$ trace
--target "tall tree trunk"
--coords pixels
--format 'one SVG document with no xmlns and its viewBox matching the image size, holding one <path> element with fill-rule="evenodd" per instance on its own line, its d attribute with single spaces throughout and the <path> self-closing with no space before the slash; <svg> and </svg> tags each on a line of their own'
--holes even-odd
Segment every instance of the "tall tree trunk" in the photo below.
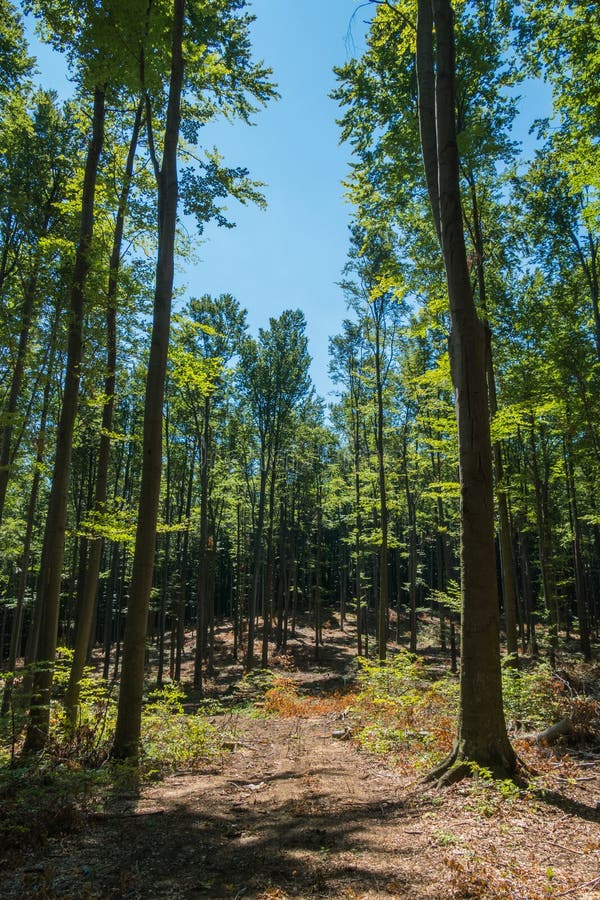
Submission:
<svg viewBox="0 0 600 900">
<path fill-rule="evenodd" d="M 162 465 L 162 423 L 174 272 L 174 250 L 178 199 L 177 158 L 184 65 L 183 52 L 183 34 L 185 14 L 185 0 L 174 0 L 170 83 L 165 128 L 163 156 L 158 183 L 158 248 L 152 336 L 148 368 L 144 411 L 142 472 L 134 557 L 123 652 L 122 673 L 113 755 L 118 758 L 138 758 L 139 750 L 144 674 L 144 660 L 149 600 L 152 584 Z"/>
<path fill-rule="evenodd" d="M 547 481 L 543 485 L 540 473 L 537 452 L 536 430 L 532 418 L 531 431 L 531 449 L 532 469 L 534 484 L 539 553 L 540 572 L 544 599 L 550 622 L 550 655 L 551 665 L 555 665 L 559 644 L 559 611 L 555 577 L 552 562 L 550 524 L 547 519 L 545 498 L 548 488 Z"/>
<path fill-rule="evenodd" d="M 436 517 L 436 559 L 437 589 L 444 594 L 447 588 L 447 558 L 446 535 L 446 524 L 442 497 L 438 494 L 437 500 Z M 440 620 L 440 644 L 442 649 L 446 651 L 446 612 L 443 604 L 440 604 L 439 614 Z M 436 472 L 436 479 L 441 482 L 441 466 L 438 452 L 436 456 L 437 467 Z"/>
<path fill-rule="evenodd" d="M 209 471 L 210 437 L 209 429 L 210 423 L 210 398 L 206 396 L 204 406 L 202 433 L 200 438 L 201 487 L 200 510 L 200 552 L 197 587 L 196 636 L 196 643 L 194 677 L 194 688 L 201 692 L 203 688 L 203 661 L 205 646 L 205 629 L 207 621 L 209 580 L 208 575 L 208 535 Z"/>
<path fill-rule="evenodd" d="M 362 657 L 363 649 L 362 637 L 363 633 L 362 564 L 362 528 L 361 499 L 360 462 L 360 433 L 359 414 L 357 409 L 354 415 L 353 441 L 354 471 L 355 547 L 355 589 L 357 644 L 357 655 Z"/>
<path fill-rule="evenodd" d="M 320 646 L 322 643 L 322 623 L 321 572 L 321 558 L 322 554 L 321 550 L 322 534 L 322 501 L 321 490 L 319 489 L 317 495 L 317 520 L 316 535 L 315 558 L 315 570 L 314 574 L 315 580 L 315 599 L 314 610 L 315 632 L 315 661 L 320 661 Z"/>
<path fill-rule="evenodd" d="M 279 583 L 277 593 L 277 605 L 276 646 L 277 650 L 281 650 L 283 643 L 284 619 L 284 613 L 286 606 L 286 596 L 287 592 L 286 575 L 287 570 L 286 549 L 287 545 L 286 536 L 286 505 L 283 496 L 280 501 L 279 529 L 278 538 L 279 570 Z"/>
<path fill-rule="evenodd" d="M 40 482 L 45 454 L 45 437 L 52 385 L 52 380 L 56 350 L 56 335 L 59 317 L 58 309 L 56 310 L 51 329 L 51 347 L 44 389 L 39 427 L 36 444 L 36 457 L 30 495 L 27 508 L 25 537 L 16 592 L 17 602 L 12 626 L 8 670 L 14 672 L 22 638 L 25 594 L 27 589 L 31 552 Z M 39 618 L 35 616 L 34 608 L 28 641 L 30 651 L 25 663 L 31 663 L 35 657 L 37 646 L 37 635 L 35 625 Z M 12 679 L 7 679 L 5 686 L 2 705 L 2 713 L 6 712 L 9 706 L 12 689 Z M 27 695 L 32 687 L 30 682 Z"/>
<path fill-rule="evenodd" d="M 458 733 L 453 750 L 447 760 L 431 774 L 431 778 L 450 781 L 470 772 L 469 762 L 474 761 L 497 772 L 515 772 L 516 757 L 508 739 L 503 711 L 499 639 L 499 617 L 494 536 L 493 475 L 485 360 L 485 333 L 476 311 L 470 281 L 464 237 L 460 193 L 458 148 L 456 138 L 454 85 L 455 59 L 453 15 L 450 0 L 433 0 L 433 18 L 431 0 L 418 0 L 417 69 L 420 97 L 423 101 L 435 92 L 435 160 L 437 192 L 428 179 L 434 221 L 438 220 L 448 289 L 451 323 L 449 342 L 451 369 L 455 392 L 459 442 L 459 462 L 461 505 L 461 556 L 462 622 L 460 694 Z M 431 121 L 419 110 L 426 173 L 434 168 L 429 147 L 433 146 Z M 436 37 L 436 70 L 433 90 L 433 25 Z"/>
<path fill-rule="evenodd" d="M 383 380 L 381 369 L 380 323 L 379 318 L 376 324 L 375 367 L 376 377 L 377 411 L 376 441 L 377 447 L 379 491 L 380 497 L 381 539 L 379 569 L 378 641 L 378 657 L 381 662 L 385 661 L 387 652 L 389 591 L 388 586 L 388 524 L 389 516 L 387 500 L 387 489 L 385 467 L 384 442 Z"/>
<path fill-rule="evenodd" d="M 60 598 L 60 592 L 67 520 L 69 481 L 73 438 L 81 373 L 85 282 L 91 265 L 91 247 L 93 234 L 95 189 L 104 133 L 105 111 L 105 88 L 97 87 L 94 92 L 92 133 L 85 166 L 82 194 L 80 231 L 71 286 L 67 362 L 63 399 L 59 422 L 53 474 L 44 537 L 37 598 L 40 610 L 40 628 L 36 660 L 40 664 L 34 678 L 29 722 L 24 748 L 26 753 L 43 749 L 49 731 L 50 697 L 56 651 Z"/>
<path fill-rule="evenodd" d="M 512 542 L 510 518 L 504 472 L 502 446 L 500 441 L 494 441 L 493 446 L 493 458 L 498 515 L 498 533 L 500 548 L 501 571 L 508 657 L 513 665 L 518 666 L 517 603 L 515 566 Z M 471 201 L 479 298 L 486 331 L 486 368 L 490 415 L 493 420 L 498 411 L 497 393 L 491 334 L 488 319 L 487 296 L 484 263 L 484 246 L 475 181 L 472 175 L 469 179 L 471 194 Z"/>
<path fill-rule="evenodd" d="M 144 105 L 140 102 L 137 107 L 127 158 L 123 183 L 120 194 L 110 259 L 105 322 L 106 328 L 106 370 L 104 388 L 104 399 L 94 498 L 94 511 L 100 515 L 104 512 L 108 493 L 108 478 L 111 438 L 115 401 L 117 353 L 117 329 L 116 324 L 118 283 L 125 218 Z M 103 538 L 90 539 L 90 549 L 81 600 L 79 605 L 74 653 L 65 700 L 65 707 L 69 721 L 74 724 L 76 720 L 79 701 L 79 685 L 83 674 L 92 627 L 94 609 L 97 595 L 103 546 Z"/>
<path fill-rule="evenodd" d="M 188 524 L 184 532 L 181 559 L 181 582 L 177 613 L 177 624 L 175 666 L 174 678 L 178 683 L 181 679 L 181 666 L 185 640 L 185 622 L 187 598 L 189 546 L 189 521 L 191 513 L 193 486 L 193 481 L 195 450 L 195 445 L 192 450 L 185 511 L 185 515 Z"/>
<path fill-rule="evenodd" d="M 417 544 L 416 521 L 416 509 L 414 497 L 410 487 L 410 482 L 408 470 L 408 457 L 407 434 L 405 429 L 403 444 L 403 451 L 405 471 L 405 490 L 408 513 L 408 538 L 409 554 L 408 561 L 409 595 L 410 631 L 410 652 L 415 653 L 417 649 L 418 628 L 417 615 Z"/>
<path fill-rule="evenodd" d="M 2 436 L 0 444 L 0 522 L 2 521 L 7 489 L 9 480 L 12 437 L 15 416 L 25 368 L 25 364 L 31 329 L 31 323 L 37 284 L 37 272 L 33 273 L 26 286 L 21 317 L 21 325 L 16 357 L 7 402 L 3 414 L 5 423 L 2 428 Z"/>
</svg>

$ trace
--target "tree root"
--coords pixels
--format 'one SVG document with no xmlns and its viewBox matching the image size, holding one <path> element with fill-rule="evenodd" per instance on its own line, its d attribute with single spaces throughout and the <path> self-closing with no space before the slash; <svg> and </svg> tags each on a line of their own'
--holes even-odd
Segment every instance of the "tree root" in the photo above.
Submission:
<svg viewBox="0 0 600 900">
<path fill-rule="evenodd" d="M 525 786 L 529 778 L 538 774 L 513 753 L 510 757 L 500 756 L 494 761 L 479 759 L 466 755 L 459 747 L 458 742 L 445 759 L 422 779 L 423 784 L 434 783 L 437 788 L 447 787 L 469 777 L 477 774 L 478 770 L 484 769 L 490 772 L 493 778 L 504 780 L 511 779 L 519 786 Z"/>
</svg>

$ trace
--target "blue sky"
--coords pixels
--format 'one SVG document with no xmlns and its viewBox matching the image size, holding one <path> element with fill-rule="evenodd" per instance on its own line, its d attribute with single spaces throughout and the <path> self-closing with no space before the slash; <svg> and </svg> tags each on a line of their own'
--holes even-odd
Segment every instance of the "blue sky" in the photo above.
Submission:
<svg viewBox="0 0 600 900">
<path fill-rule="evenodd" d="M 277 316 L 285 308 L 302 308 L 307 319 L 313 378 L 318 392 L 324 396 L 331 389 L 327 373 L 328 337 L 338 332 L 347 309 L 337 283 L 346 259 L 349 207 L 343 200 L 341 180 L 346 174 L 349 156 L 347 148 L 339 146 L 339 130 L 335 122 L 339 108 L 328 96 L 335 83 L 332 67 L 364 49 L 365 20 L 372 14 L 369 8 L 359 9 L 354 0 L 256 0 L 251 5 L 256 18 L 253 33 L 255 55 L 273 68 L 281 99 L 257 114 L 255 126 L 221 124 L 205 129 L 205 141 L 218 147 L 230 165 L 245 165 L 256 179 L 266 182 L 267 211 L 235 206 L 230 210 L 238 226 L 234 230 L 212 227 L 206 229 L 207 242 L 199 248 L 199 263 L 186 275 L 191 293 L 231 291 L 248 311 L 252 329 L 268 325 L 269 316 Z"/>
<path fill-rule="evenodd" d="M 313 379 L 318 392 L 326 398 L 332 388 L 327 374 L 328 337 L 338 332 L 346 312 L 345 301 L 337 285 L 346 259 L 348 224 L 351 208 L 344 202 L 341 182 L 347 172 L 349 149 L 339 146 L 338 107 L 328 96 L 335 83 L 332 68 L 361 53 L 365 45 L 366 22 L 374 11 L 362 0 L 253 0 L 251 6 L 256 18 L 252 35 L 255 54 L 271 67 L 282 98 L 257 114 L 253 128 L 241 123 L 216 123 L 205 129 L 204 143 L 218 148 L 228 165 L 247 167 L 253 177 L 266 183 L 267 211 L 233 204 L 228 212 L 236 224 L 235 230 L 208 226 L 196 251 L 196 261 L 178 272 L 179 286 L 186 284 L 188 295 L 232 293 L 247 310 L 253 333 L 286 308 L 301 308 L 307 318 Z M 70 94 L 62 59 L 35 40 L 31 49 L 38 57 L 42 84 L 57 89 L 62 96 Z M 533 142 L 526 133 L 533 117 L 547 111 L 548 92 L 540 85 L 528 85 L 524 116 L 520 119 L 517 136 L 531 149 Z"/>
</svg>

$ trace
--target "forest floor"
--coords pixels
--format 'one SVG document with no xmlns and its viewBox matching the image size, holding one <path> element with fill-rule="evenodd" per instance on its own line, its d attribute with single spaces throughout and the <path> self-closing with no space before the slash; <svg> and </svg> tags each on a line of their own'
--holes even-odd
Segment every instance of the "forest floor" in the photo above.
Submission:
<svg viewBox="0 0 600 900">
<path fill-rule="evenodd" d="M 8 868 L 0 871 L 0 898 L 255 898 L 259 900 L 322 897 L 350 900 L 378 898 L 514 898 L 520 900 L 567 897 L 573 900 L 600 898 L 600 748 L 580 748 L 564 756 L 549 748 L 543 751 L 548 768 L 561 769 L 550 791 L 523 793 L 499 790 L 472 779 L 441 791 L 420 783 L 417 773 L 359 748 L 346 725 L 344 706 L 354 652 L 352 635 L 336 630 L 328 632 L 319 665 L 313 663 L 309 632 L 303 633 L 279 665 L 306 701 L 300 714 L 267 715 L 261 703 L 212 718 L 227 736 L 226 751 L 197 771 L 180 771 L 135 790 L 121 788 L 66 832 L 53 836 L 40 847 L 12 854 Z M 240 668 L 225 662 L 226 635 L 220 634 L 219 676 L 207 685 L 207 693 L 229 695 Z"/>
</svg>

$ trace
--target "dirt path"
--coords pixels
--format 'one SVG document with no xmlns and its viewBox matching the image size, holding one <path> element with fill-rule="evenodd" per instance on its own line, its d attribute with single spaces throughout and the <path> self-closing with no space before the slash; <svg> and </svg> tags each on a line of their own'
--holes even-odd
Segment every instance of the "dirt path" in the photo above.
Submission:
<svg viewBox="0 0 600 900">
<path fill-rule="evenodd" d="M 412 792 L 405 778 L 358 752 L 349 742 L 331 735 L 340 726 L 331 715 L 315 719 L 236 719 L 236 747 L 209 773 L 178 774 L 156 785 L 145 787 L 140 796 L 119 797 L 111 808 L 74 834 L 51 842 L 43 853 L 34 856 L 0 886 L 0 897 L 19 898 L 251 898 L 270 900 L 298 897 L 358 898 L 537 897 L 560 896 L 545 889 L 542 883 L 551 864 L 562 887 L 593 881 L 600 868 L 599 826 L 589 824 L 597 840 L 594 848 L 584 822 L 549 806 L 542 818 L 515 807 L 489 821 L 466 803 L 461 793 Z M 487 893 L 484 859 L 491 860 L 517 878 L 521 860 L 525 863 L 523 893 Z M 574 890 L 569 898 L 598 897 L 594 885 Z M 476 844 L 478 857 L 474 872 L 467 871 Z M 468 893 L 462 884 L 472 883 Z"/>
<path fill-rule="evenodd" d="M 415 850 L 427 848 L 427 838 L 419 822 L 419 808 L 394 797 L 404 792 L 401 778 L 388 770 L 368 764 L 347 742 L 331 737 L 336 726 L 328 716 L 316 720 L 298 719 L 266 720 L 238 719 L 238 744 L 215 771 L 205 774 L 180 774 L 143 790 L 140 798 L 123 798 L 108 814 L 97 819 L 84 833 L 52 842 L 43 858 L 15 873 L 2 897 L 151 897 L 270 898 L 323 896 L 340 898 L 405 896 L 438 898 L 440 871 L 415 871 Z M 410 853 L 401 847 L 408 842 Z"/>
<path fill-rule="evenodd" d="M 596 764 L 583 762 L 561 795 L 541 797 L 503 796 L 467 781 L 442 792 L 411 783 L 408 777 L 343 739 L 343 724 L 334 712 L 311 718 L 259 718 L 233 713 L 214 720 L 224 732 L 233 734 L 234 748 L 204 770 L 177 774 L 134 793 L 118 793 L 103 812 L 84 820 L 78 829 L 24 855 L 13 872 L 0 872 L 0 898 L 14 900 L 134 898 L 252 898 L 266 900 L 319 897 L 343 900 L 374 900 L 378 898 L 524 900 L 600 900 L 600 773 Z M 347 687 L 348 666 L 353 656 L 352 636 L 338 631 L 327 643 L 320 666 L 313 664 L 309 633 L 294 645 L 292 665 L 285 673 L 307 697 L 320 698 Z M 239 667 L 222 665 L 210 691 L 223 698 L 240 677 Z M 229 654 L 224 642 L 222 659 Z"/>
</svg>

